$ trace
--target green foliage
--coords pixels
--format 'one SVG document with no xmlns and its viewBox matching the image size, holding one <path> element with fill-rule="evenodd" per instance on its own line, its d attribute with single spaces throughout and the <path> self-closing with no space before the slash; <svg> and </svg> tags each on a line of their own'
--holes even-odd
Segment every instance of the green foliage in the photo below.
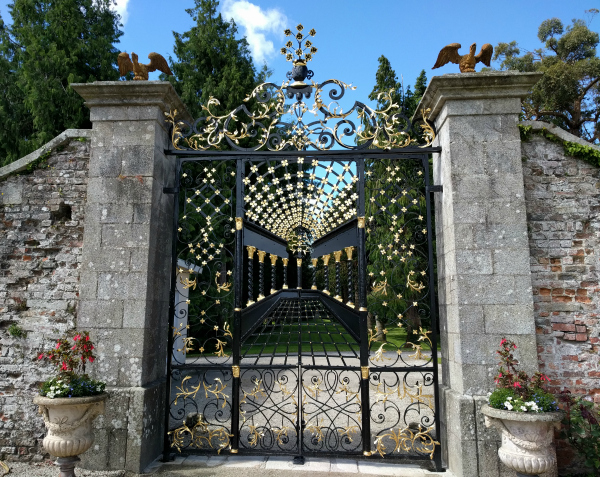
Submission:
<svg viewBox="0 0 600 477">
<path fill-rule="evenodd" d="M 391 92 L 392 103 L 397 105 L 396 109 L 407 117 L 412 117 L 427 87 L 427 79 L 425 70 L 422 70 L 415 82 L 415 91 L 412 92 L 410 86 L 404 87 L 403 82 L 399 82 L 397 76 L 388 59 L 383 55 L 378 59 L 379 65 L 376 75 L 376 82 L 374 88 L 368 97 L 370 100 L 377 101 L 377 109 L 381 110 L 386 108 L 390 105 L 388 101 L 384 101 L 378 94 L 384 92 Z"/>
<path fill-rule="evenodd" d="M 564 150 L 565 154 L 582 159 L 595 166 L 600 166 L 600 151 L 599 151 L 593 147 L 569 141 L 564 140 L 548 131 L 547 129 L 535 129 L 531 126 L 519 125 L 521 139 L 524 141 L 528 141 L 532 134 L 538 134 L 554 142 L 562 145 Z"/>
<path fill-rule="evenodd" d="M 500 43 L 496 46 L 493 60 L 501 60 L 500 69 L 527 72 L 541 72 L 545 75 L 534 87 L 531 94 L 523 103 L 523 113 L 526 118 L 547 121 L 557 125 L 575 135 L 593 143 L 600 141 L 600 60 L 597 55 L 596 48 L 600 40 L 600 36 L 589 29 L 589 24 L 581 20 L 573 20 L 572 24 L 565 28 L 559 19 L 553 18 L 543 22 L 539 27 L 538 37 L 545 47 L 521 54 L 521 49 L 515 41 L 508 43 Z M 592 17 L 599 11 L 594 9 L 588 11 Z"/>
<path fill-rule="evenodd" d="M 558 411 L 554 395 L 540 389 L 536 390 L 527 398 L 522 396 L 513 390 L 508 388 L 498 388 L 491 393 L 488 399 L 490 407 L 503 410 L 508 410 L 518 412 L 527 412 L 532 413 L 551 412 Z"/>
<path fill-rule="evenodd" d="M 90 128 L 89 111 L 83 106 L 83 100 L 69 85 L 73 83 L 90 82 L 101 80 L 117 80 L 119 76 L 116 66 L 117 51 L 113 45 L 123 33 L 119 29 L 119 16 L 109 8 L 114 0 L 16 0 L 8 6 L 13 20 L 11 27 L 6 27 L 0 18 L 0 84 L 4 95 L 0 100 L 0 123 L 6 126 L 0 130 L 0 166 L 7 164 L 38 148 L 64 130 L 70 128 Z"/>
<path fill-rule="evenodd" d="M 86 375 L 69 379 L 58 377 L 54 377 L 42 383 L 40 390 L 40 395 L 50 398 L 64 398 L 87 397 L 102 394 L 105 390 L 105 383 L 90 378 Z"/>
<path fill-rule="evenodd" d="M 564 405 L 566 413 L 565 417 L 562 422 L 561 437 L 566 438 L 569 442 L 582 456 L 585 460 L 586 465 L 596 470 L 600 470 L 600 430 L 598 406 L 580 396 L 575 397 L 568 391 L 563 391 L 560 395 L 560 400 Z"/>
<path fill-rule="evenodd" d="M 244 98 L 251 93 L 258 81 L 267 77 L 269 73 L 265 66 L 257 76 L 246 39 L 236 39 L 237 29 L 235 23 L 224 20 L 217 12 L 218 0 L 195 0 L 195 7 L 186 10 L 196 24 L 186 33 L 173 32 L 175 41 L 174 52 L 178 60 L 169 59 L 174 76 L 168 78 L 194 118 L 202 116 L 202 105 L 206 105 L 210 97 L 215 97 L 220 101 L 220 105 L 210 109 L 215 114 L 221 115 L 227 113 L 243 103 Z"/>
<path fill-rule="evenodd" d="M 8 332 L 12 337 L 19 338 L 25 338 L 27 335 L 26 331 L 25 331 L 18 325 L 14 323 L 8 327 Z"/>
</svg>

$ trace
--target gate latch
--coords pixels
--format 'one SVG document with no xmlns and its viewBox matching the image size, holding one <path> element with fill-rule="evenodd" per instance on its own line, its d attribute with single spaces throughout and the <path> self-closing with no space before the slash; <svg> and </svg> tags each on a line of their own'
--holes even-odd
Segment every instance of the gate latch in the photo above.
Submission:
<svg viewBox="0 0 600 477">
<path fill-rule="evenodd" d="M 180 190 L 176 187 L 171 187 L 173 188 L 167 187 L 163 187 L 163 193 L 166 194 L 172 194 L 180 192 L 178 191 Z"/>
<path fill-rule="evenodd" d="M 426 192 L 430 193 L 439 192 L 443 192 L 443 186 L 441 185 L 433 185 L 431 186 L 427 186 L 426 188 Z"/>
</svg>

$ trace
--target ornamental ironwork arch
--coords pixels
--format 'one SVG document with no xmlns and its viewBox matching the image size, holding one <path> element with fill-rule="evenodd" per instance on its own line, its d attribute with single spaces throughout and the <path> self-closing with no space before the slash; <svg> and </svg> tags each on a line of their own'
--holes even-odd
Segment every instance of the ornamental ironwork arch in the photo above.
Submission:
<svg viewBox="0 0 600 477">
<path fill-rule="evenodd" d="M 433 463 L 436 470 L 441 468 L 437 349 L 431 209 L 431 193 L 441 189 L 431 185 L 429 163 L 435 132 L 427 120 L 428 110 L 421 111 L 414 123 L 398 110 L 390 92 L 382 92 L 377 99 L 387 106 L 380 111 L 358 101 L 345 111 L 339 103 L 347 91 L 356 88 L 335 79 L 316 84 L 307 64 L 318 51 L 311 42 L 316 33 L 299 26 L 281 51 L 294 66 L 280 86 L 268 82 L 257 87 L 239 107 L 221 117 L 213 112 L 219 100 L 212 98 L 203 107 L 205 114 L 194 121 L 181 120 L 175 110 L 165 115 L 171 126 L 171 146 L 165 153 L 176 158 L 176 184 L 164 192 L 175 194 L 172 290 L 170 310 L 169 364 L 164 458 L 173 452 L 291 454 L 300 462 L 305 455 L 375 456 Z"/>
</svg>

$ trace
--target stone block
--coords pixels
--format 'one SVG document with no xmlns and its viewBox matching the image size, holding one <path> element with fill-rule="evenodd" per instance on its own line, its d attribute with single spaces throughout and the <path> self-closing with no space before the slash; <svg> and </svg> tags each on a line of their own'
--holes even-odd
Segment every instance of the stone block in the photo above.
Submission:
<svg viewBox="0 0 600 477">
<path fill-rule="evenodd" d="M 521 236 L 518 244 L 513 245 L 520 245 L 520 248 L 506 248 L 495 250 L 493 252 L 494 273 L 499 274 L 506 275 L 510 274 L 528 276 L 530 275 L 530 251 L 525 237 Z"/>
<path fill-rule="evenodd" d="M 487 305 L 483 308 L 485 317 L 485 332 L 498 335 L 504 333 L 516 335 L 530 335 L 535 333 L 534 313 L 533 304 L 520 304 L 516 305 Z"/>
<path fill-rule="evenodd" d="M 13 181 L 5 181 L 0 183 L 0 204 L 5 205 L 20 205 L 22 201 L 23 184 L 19 182 Z"/>
<path fill-rule="evenodd" d="M 79 302 L 78 321 L 78 325 L 82 328 L 121 328 L 123 325 L 123 315 L 124 305 L 122 300 L 111 299 L 113 300 L 83 300 Z"/>
<path fill-rule="evenodd" d="M 126 300 L 131 300 L 143 298 L 147 297 L 147 274 L 140 272 L 122 273 L 118 272 L 112 273 L 102 272 L 98 274 L 98 290 L 97 295 L 99 300 L 109 300 L 113 299 Z"/>
<path fill-rule="evenodd" d="M 129 271 L 130 263 L 131 250 L 123 247 L 113 246 L 106 245 L 92 250 L 87 250 L 84 258 L 85 268 L 87 270 L 95 272 L 124 272 Z"/>
<path fill-rule="evenodd" d="M 124 177 L 122 178 L 90 178 L 88 184 L 88 203 L 97 203 L 102 204 L 109 203 L 122 204 L 151 203 L 152 199 L 152 188 L 153 178 L 143 177 L 138 178 L 134 177 Z"/>
<path fill-rule="evenodd" d="M 459 275 L 457 280 L 459 305 L 476 305 L 499 304 L 515 304 L 515 299 L 516 291 L 513 277 L 509 275 L 499 275 L 495 274 L 489 276 L 484 279 L 478 275 Z"/>
<path fill-rule="evenodd" d="M 106 224 L 102 226 L 102 247 L 135 247 L 146 246 L 149 241 L 149 227 L 145 224 Z"/>
<path fill-rule="evenodd" d="M 493 272 L 492 259 L 492 254 L 490 250 L 456 250 L 455 254 L 456 258 L 456 273 L 460 274 L 481 275 L 488 275 Z M 481 278 L 485 280 L 485 276 Z"/>
<path fill-rule="evenodd" d="M 122 161 L 122 174 L 126 176 L 153 176 L 154 174 L 155 167 L 157 167 L 155 155 L 155 144 L 150 145 L 135 145 L 124 148 L 123 149 L 121 161 Z"/>
</svg>

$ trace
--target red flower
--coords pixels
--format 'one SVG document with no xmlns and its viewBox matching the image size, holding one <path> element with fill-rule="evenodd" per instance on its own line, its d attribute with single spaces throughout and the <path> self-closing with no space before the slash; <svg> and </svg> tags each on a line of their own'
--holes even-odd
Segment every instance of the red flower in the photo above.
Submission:
<svg viewBox="0 0 600 477">
<path fill-rule="evenodd" d="M 82 335 L 78 334 L 74 336 L 73 340 L 76 341 L 80 339 L 82 337 L 80 336 Z"/>
<path fill-rule="evenodd" d="M 89 341 L 90 337 L 89 339 L 89 336 L 86 336 L 85 341 Z"/>
<path fill-rule="evenodd" d="M 39 355 L 38 359 L 41 360 L 44 356 L 44 354 L 43 353 Z"/>
<path fill-rule="evenodd" d="M 516 344 L 513 344 L 513 348 L 516 349 L 517 349 L 517 348 Z"/>
<path fill-rule="evenodd" d="M 94 361 L 94 358 L 93 357 L 89 357 L 89 361 L 92 362 Z"/>
<path fill-rule="evenodd" d="M 519 382 L 514 382 L 513 385 L 516 388 L 521 388 L 521 386 Z"/>
<path fill-rule="evenodd" d="M 91 344 L 90 349 L 93 350 L 94 348 L 93 344 L 92 346 Z"/>
<path fill-rule="evenodd" d="M 60 343 L 57 343 L 55 347 L 56 350 L 57 348 L 57 351 L 60 347 Z"/>
<path fill-rule="evenodd" d="M 63 360 L 62 366 L 62 370 L 67 370 L 68 368 L 67 369 L 67 365 Z"/>
<path fill-rule="evenodd" d="M 502 346 L 508 341 L 504 338 L 503 338 L 500 343 L 501 347 Z"/>
<path fill-rule="evenodd" d="M 71 350 L 75 350 L 76 349 L 76 345 L 72 347 Z"/>
</svg>

